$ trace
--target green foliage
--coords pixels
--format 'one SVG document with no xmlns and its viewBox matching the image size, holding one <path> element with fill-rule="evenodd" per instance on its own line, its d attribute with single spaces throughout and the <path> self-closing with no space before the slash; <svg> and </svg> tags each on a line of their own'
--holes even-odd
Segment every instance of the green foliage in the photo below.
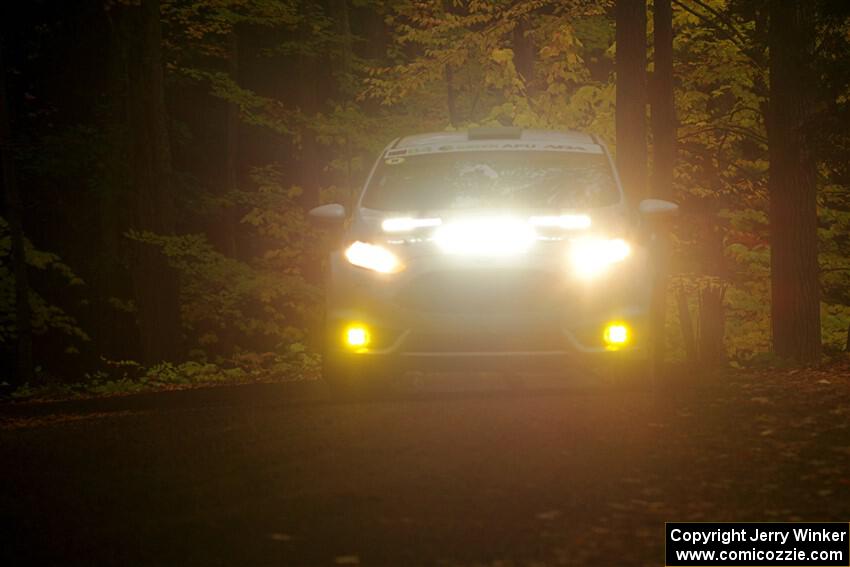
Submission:
<svg viewBox="0 0 850 567">
<path fill-rule="evenodd" d="M 67 337 L 69 341 L 65 352 L 75 352 L 77 344 L 90 340 L 88 335 L 80 328 L 75 319 L 58 306 L 51 303 L 35 290 L 31 290 L 29 299 L 31 311 L 33 334 L 42 335 L 52 331 L 57 332 Z M 8 223 L 0 216 L 0 345 L 8 345 L 16 338 L 15 309 L 15 291 L 14 280 L 8 260 L 10 255 L 11 245 Z M 36 249 L 28 239 L 25 242 L 26 263 L 31 268 L 54 278 L 66 289 L 83 285 L 83 281 L 55 254 Z"/>
<path fill-rule="evenodd" d="M 269 251 L 271 257 L 249 263 L 230 258 L 213 249 L 203 235 L 166 236 L 131 231 L 129 235 L 132 239 L 159 247 L 170 263 L 181 275 L 182 319 L 191 342 L 201 349 L 212 348 L 218 353 L 226 354 L 248 349 L 280 348 L 296 340 L 303 340 L 307 313 L 315 301 L 315 290 L 306 284 L 301 276 L 273 266 L 285 252 Z"/>
<path fill-rule="evenodd" d="M 14 391 L 12 395 L 14 399 L 39 399 L 43 400 L 125 395 L 145 392 L 247 383 L 261 381 L 293 381 L 316 378 L 319 371 L 319 361 L 316 355 L 308 352 L 303 345 L 294 342 L 284 353 L 252 353 L 241 355 L 218 364 L 207 362 L 189 361 L 181 363 L 164 362 L 147 368 L 133 361 L 118 361 L 104 360 L 103 369 L 88 373 L 79 381 L 55 381 L 36 385 L 25 384 Z"/>
<path fill-rule="evenodd" d="M 404 101 L 430 93 L 445 93 L 445 70 L 447 66 L 457 69 L 455 89 L 463 125 L 508 124 L 526 127 L 590 130 L 613 142 L 613 85 L 608 76 L 603 83 L 592 78 L 584 58 L 603 58 L 613 42 L 611 22 L 601 16 L 602 7 L 581 3 L 567 3 L 539 0 L 528 2 L 472 2 L 453 9 L 441 2 L 402 2 L 394 5 L 388 20 L 392 25 L 399 50 L 415 45 L 417 55 L 411 58 L 397 57 L 393 65 L 371 68 L 361 98 L 378 100 L 385 106 L 403 106 Z M 515 68 L 513 33 L 519 21 L 528 21 L 529 29 L 526 33 L 536 50 L 533 76 L 522 77 Z M 585 47 L 582 38 L 587 38 L 590 47 Z M 444 98 L 440 106 L 447 108 Z"/>
<path fill-rule="evenodd" d="M 203 57 L 225 59 L 229 57 L 227 39 L 237 26 L 257 26 L 265 28 L 277 28 L 292 29 L 307 18 L 307 14 L 300 12 L 301 3 L 291 0 L 163 0 L 161 10 L 164 21 L 168 23 L 170 33 L 166 35 L 165 44 L 174 57 L 181 59 Z"/>
<path fill-rule="evenodd" d="M 677 199 L 685 205 L 685 222 L 681 223 L 677 235 L 682 243 L 676 255 L 674 271 L 691 277 L 720 276 L 728 287 L 725 300 L 727 310 L 726 343 L 731 359 L 737 362 L 763 358 L 763 353 L 770 349 L 770 260 L 767 187 L 768 159 L 765 120 L 767 98 L 766 53 L 756 15 L 738 12 L 740 6 L 727 0 L 712 0 L 674 10 L 674 73 L 677 78 L 676 111 L 679 118 L 679 159 L 676 171 Z M 850 279 L 845 261 L 850 250 L 846 237 L 849 222 L 843 208 L 842 184 L 833 180 L 839 170 L 825 159 L 821 164 L 819 208 L 823 297 L 822 328 L 824 345 L 829 352 L 844 348 L 850 318 L 846 312 L 850 301 Z M 698 256 L 706 248 L 705 233 L 693 234 L 684 226 L 713 222 L 722 239 L 722 260 L 704 261 Z M 830 155 L 821 151 L 822 160 Z"/>
<path fill-rule="evenodd" d="M 35 332 L 61 335 L 72 352 L 88 337 L 74 319 L 122 322 L 125 342 L 131 342 L 137 313 L 133 298 L 133 245 L 155 246 L 180 275 L 181 313 L 188 358 L 145 369 L 129 361 L 90 365 L 90 374 L 80 383 L 70 376 L 68 391 L 104 394 L 309 374 L 316 366 L 311 329 L 318 327 L 321 296 L 315 287 L 328 242 L 306 222 L 305 209 L 319 201 L 349 203 L 379 151 L 392 139 L 409 133 L 496 124 L 590 131 L 614 147 L 615 42 L 612 2 L 544 0 L 511 1 L 367 0 L 333 3 L 304 0 L 162 0 L 163 52 L 174 175 L 170 181 L 179 215 L 173 236 L 130 230 L 138 198 L 130 185 L 126 112 L 126 54 L 115 48 L 101 62 L 109 77 L 109 92 L 86 115 L 66 117 L 46 103 L 21 113 L 28 143 L 19 144 L 21 168 L 35 201 L 61 202 L 73 208 L 53 235 L 85 232 L 53 247 L 63 257 L 28 247 L 28 263 L 39 281 L 31 298 Z M 673 235 L 672 289 L 684 288 L 696 319 L 696 292 L 710 282 L 726 286 L 726 344 L 731 362 L 741 365 L 764 358 L 770 347 L 769 231 L 767 226 L 766 61 L 762 13 L 733 0 L 705 0 L 674 5 L 675 108 L 680 126 L 674 197 L 684 208 Z M 825 120 L 819 167 L 819 207 L 823 296 L 823 337 L 829 349 L 843 348 L 850 319 L 850 209 L 847 190 L 846 135 Z M 848 41 L 847 21 L 836 18 L 821 23 L 824 116 L 845 116 L 850 108 L 850 79 L 842 49 Z M 12 282 L 6 263 L 0 263 L 0 345 L 13 338 Z M 675 298 L 670 294 L 668 340 L 673 356 L 683 356 Z M 65 304 L 70 291 L 82 294 L 93 308 L 74 312 Z M 135 352 L 118 343 L 103 357 L 132 358 Z M 8 232 L 0 223 L 0 260 L 8 257 Z M 522 65 L 523 45 L 531 51 L 532 66 Z M 108 3 L 117 10 L 133 2 Z M 450 91 L 455 122 L 450 124 Z"/>
<path fill-rule="evenodd" d="M 246 124 L 268 128 L 277 133 L 283 135 L 293 136 L 297 134 L 299 126 L 298 122 L 304 118 L 300 113 L 288 108 L 276 99 L 262 96 L 248 89 L 241 87 L 225 72 L 212 72 L 189 68 L 184 68 L 179 71 L 187 77 L 194 80 L 207 82 L 212 95 L 233 104 L 239 109 L 241 120 Z"/>
<path fill-rule="evenodd" d="M 253 186 L 248 190 L 232 192 L 200 202 L 199 211 L 237 210 L 241 218 L 239 229 L 242 237 L 252 241 L 252 255 L 246 259 L 233 258 L 216 249 L 203 233 L 169 236 L 131 230 L 127 234 L 133 240 L 158 247 L 170 265 L 180 273 L 182 322 L 190 346 L 197 352 L 225 358 L 239 353 L 268 351 L 283 352 L 306 340 L 306 331 L 318 317 L 318 290 L 304 280 L 303 267 L 310 262 L 317 262 L 317 245 L 322 239 L 307 221 L 304 211 L 296 204 L 302 190 L 297 186 L 284 187 L 282 174 L 277 165 L 255 168 L 251 176 Z"/>
</svg>

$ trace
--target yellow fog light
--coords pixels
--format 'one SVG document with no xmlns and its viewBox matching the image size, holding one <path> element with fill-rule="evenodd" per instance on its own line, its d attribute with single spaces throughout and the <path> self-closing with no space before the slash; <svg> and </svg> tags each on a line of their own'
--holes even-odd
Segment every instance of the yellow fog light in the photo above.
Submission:
<svg viewBox="0 0 850 567">
<path fill-rule="evenodd" d="M 631 341 L 631 332 L 628 326 L 622 323 L 611 323 L 604 328 L 603 338 L 606 348 L 610 350 L 616 350 L 625 346 Z"/>
<path fill-rule="evenodd" d="M 363 349 L 368 346 L 371 340 L 370 332 L 366 326 L 361 324 L 352 324 L 345 328 L 343 339 L 346 345 L 351 348 L 356 349 Z"/>
</svg>

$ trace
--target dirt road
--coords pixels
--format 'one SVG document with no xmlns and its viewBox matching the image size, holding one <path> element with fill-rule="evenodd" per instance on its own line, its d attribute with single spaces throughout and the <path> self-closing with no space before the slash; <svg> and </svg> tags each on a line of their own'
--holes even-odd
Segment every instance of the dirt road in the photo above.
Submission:
<svg viewBox="0 0 850 567">
<path fill-rule="evenodd" d="M 416 393 L 400 399 L 353 403 L 327 402 L 318 383 L 251 385 L 80 402 L 0 407 L 0 539 L 0 564 L 55 564 L 356 565 L 662 565 L 664 521 L 850 520 L 850 398 L 847 381 L 805 372 L 771 381 L 756 376 L 654 396 L 643 393 L 526 387 Z"/>
</svg>

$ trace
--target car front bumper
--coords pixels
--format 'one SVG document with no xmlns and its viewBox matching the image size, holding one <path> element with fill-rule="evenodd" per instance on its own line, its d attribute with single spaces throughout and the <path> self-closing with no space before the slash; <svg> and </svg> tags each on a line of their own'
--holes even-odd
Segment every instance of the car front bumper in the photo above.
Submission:
<svg viewBox="0 0 850 567">
<path fill-rule="evenodd" d="M 379 274 L 352 266 L 339 255 L 332 256 L 328 288 L 326 354 L 407 368 L 489 368 L 562 366 L 566 360 L 643 356 L 648 348 L 647 318 L 651 295 L 651 273 L 646 252 L 639 248 L 632 258 L 591 282 L 577 282 L 556 257 L 540 254 L 511 259 L 468 259 L 431 255 L 414 258 L 403 272 L 389 275 Z M 603 328 L 612 322 L 621 322 L 630 328 L 631 341 L 614 351 L 602 341 Z M 367 347 L 351 350 L 344 342 L 344 328 L 354 323 L 368 328 L 372 339 Z"/>
</svg>

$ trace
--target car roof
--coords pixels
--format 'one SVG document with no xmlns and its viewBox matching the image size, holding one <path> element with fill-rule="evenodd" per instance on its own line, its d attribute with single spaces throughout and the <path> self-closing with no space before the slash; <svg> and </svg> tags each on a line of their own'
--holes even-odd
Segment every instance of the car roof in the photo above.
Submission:
<svg viewBox="0 0 850 567">
<path fill-rule="evenodd" d="M 586 133 L 575 131 L 558 131 L 514 128 L 510 127 L 486 127 L 452 132 L 432 132 L 405 136 L 397 140 L 391 147 L 395 149 L 399 149 L 448 144 L 454 145 L 486 141 L 491 142 L 549 144 L 568 144 L 599 145 L 595 137 Z"/>
</svg>

